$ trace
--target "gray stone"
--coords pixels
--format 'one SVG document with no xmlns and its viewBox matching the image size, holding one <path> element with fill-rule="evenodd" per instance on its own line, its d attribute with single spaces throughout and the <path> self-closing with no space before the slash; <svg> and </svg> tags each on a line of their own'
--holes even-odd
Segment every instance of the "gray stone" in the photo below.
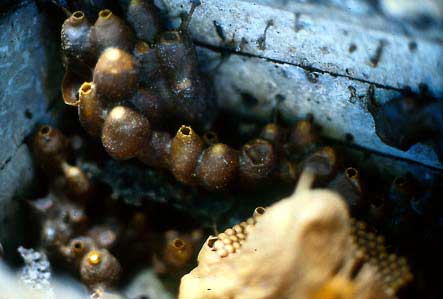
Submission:
<svg viewBox="0 0 443 299">
<path fill-rule="evenodd" d="M 352 142 L 372 151 L 390 155 L 394 157 L 410 160 L 441 169 L 442 165 L 439 161 L 433 148 L 424 144 L 416 144 L 407 151 L 402 151 L 387 145 L 376 135 L 374 121 L 367 107 L 372 97 L 381 104 L 393 97 L 400 95 L 397 91 L 376 86 L 363 82 L 325 73 L 309 72 L 302 68 L 289 64 L 270 62 L 265 59 L 235 55 L 231 55 L 218 69 L 214 74 L 215 89 L 222 107 L 230 111 L 234 111 L 250 118 L 258 118 L 264 120 L 272 121 L 273 114 L 277 111 L 290 123 L 296 119 L 312 114 L 316 122 L 323 127 L 322 134 L 347 143 L 352 135 Z M 199 53 L 202 60 L 212 61 L 211 65 L 206 65 L 208 72 L 219 63 L 219 54 L 204 48 L 199 48 Z"/>
<path fill-rule="evenodd" d="M 359 28 L 368 28 L 372 30 L 382 31 L 393 34 L 407 37 L 411 39 L 417 38 L 431 40 L 435 42 L 440 42 L 443 35 L 441 28 L 443 21 L 441 11 L 434 7 L 443 5 L 442 0 L 425 0 L 419 5 L 413 0 L 381 0 L 379 1 L 363 0 L 294 0 L 290 1 L 284 0 L 241 0 L 293 12 L 299 16 L 304 15 L 314 16 L 317 18 L 326 18 L 331 21 L 337 20 L 340 23 Z M 424 24 L 416 18 L 423 15 L 424 12 L 432 21 Z"/>
<path fill-rule="evenodd" d="M 17 197 L 24 186 L 32 180 L 33 176 L 33 169 L 29 151 L 26 145 L 23 144 L 17 148 L 12 158 L 0 171 L 0 242 L 4 247 L 6 255 L 9 255 L 15 253 L 15 248 L 24 241 L 22 239 L 25 234 L 25 229 L 22 222 L 23 216 L 23 211 L 20 209 L 21 205 Z"/>
<path fill-rule="evenodd" d="M 293 12 L 237 0 L 229 1 L 205 0 L 195 12 L 191 24 L 192 35 L 199 43 L 220 47 L 225 43 L 218 34 L 214 25 L 215 21 L 222 28 L 228 40 L 234 40 L 242 53 L 299 66 L 361 81 L 398 89 L 408 86 L 417 91 L 420 84 L 426 84 L 435 95 L 443 95 L 443 44 L 416 36 L 412 39 L 402 34 L 372 28 L 362 21 L 349 21 L 328 17 L 333 14 L 318 15 L 305 13 L 297 15 Z M 189 9 L 189 0 L 165 0 L 171 15 L 175 16 Z M 355 51 L 349 51 L 352 45 L 356 46 Z M 416 47 L 410 47 L 410 42 L 415 42 Z M 349 15 L 350 20 L 355 20 L 355 16 Z"/>
<path fill-rule="evenodd" d="M 423 144 L 417 144 L 405 152 L 384 144 L 375 133 L 373 118 L 367 110 L 368 102 L 372 100 L 382 103 L 399 94 L 400 89 L 409 86 L 418 92 L 420 84 L 426 84 L 434 94 L 443 96 L 443 45 L 430 36 L 443 37 L 440 31 L 421 36 L 417 33 L 411 32 L 405 35 L 398 23 L 392 22 L 379 15 L 366 14 L 364 18 L 355 13 L 351 14 L 337 8 L 287 1 L 284 6 L 273 3 L 279 1 L 225 1 L 205 0 L 195 11 L 190 27 L 191 32 L 200 47 L 200 59 L 207 72 L 213 77 L 220 107 L 256 119 L 269 120 L 276 108 L 290 122 L 311 112 L 322 127 L 326 136 L 343 141 L 346 136 L 352 136 L 354 144 L 370 150 L 442 169 L 433 148 Z M 164 0 L 171 16 L 176 16 L 189 9 L 189 0 Z M 220 60 L 220 52 L 226 51 L 227 47 L 231 55 L 218 69 L 214 68 Z M 374 98 L 370 95 L 374 89 Z"/>
<path fill-rule="evenodd" d="M 39 11 L 35 4 L 32 2 L 21 6 L 0 17 L 0 142 L 0 240 L 6 248 L 19 235 L 14 230 L 19 221 L 17 212 L 19 203 L 14 199 L 17 194 L 23 191 L 33 178 L 32 163 L 27 147 L 24 143 L 26 137 L 33 129 L 37 121 L 47 115 L 48 107 L 59 91 L 60 81 L 62 77 L 57 45 L 51 35 L 51 30 L 43 13 Z"/>
</svg>

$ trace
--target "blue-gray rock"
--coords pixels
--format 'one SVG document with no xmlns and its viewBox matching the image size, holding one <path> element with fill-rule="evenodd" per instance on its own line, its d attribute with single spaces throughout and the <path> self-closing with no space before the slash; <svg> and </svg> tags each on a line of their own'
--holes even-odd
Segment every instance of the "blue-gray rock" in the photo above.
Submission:
<svg viewBox="0 0 443 299">
<path fill-rule="evenodd" d="M 443 169 L 442 165 L 432 147 L 425 144 L 416 144 L 407 151 L 396 149 L 382 142 L 376 133 L 373 119 L 367 108 L 371 99 L 381 104 L 398 95 L 399 91 L 408 86 L 417 93 L 422 85 L 427 85 L 431 93 L 439 97 L 443 96 L 443 46 L 440 41 L 443 37 L 441 30 L 420 31 L 416 29 L 409 30 L 405 34 L 403 24 L 396 23 L 379 14 L 364 12 L 364 17 L 356 13 L 331 7 L 301 3 L 297 1 L 227 1 L 205 0 L 195 11 L 190 27 L 194 40 L 201 46 L 199 53 L 202 64 L 213 77 L 220 108 L 257 119 L 269 120 L 271 113 L 278 109 L 289 122 L 304 117 L 310 112 L 324 129 L 324 135 L 340 140 L 352 135 L 353 143 L 369 150 Z M 170 15 L 175 16 L 189 9 L 189 0 L 164 0 Z M 207 69 L 220 63 L 220 54 L 224 52 L 232 54 L 217 68 Z"/>
<path fill-rule="evenodd" d="M 222 101 L 220 104 L 223 108 L 251 118 L 272 121 L 274 113 L 278 112 L 289 124 L 298 118 L 303 118 L 313 114 L 316 123 L 322 126 L 322 133 L 330 138 L 359 145 L 371 151 L 390 155 L 394 157 L 417 162 L 432 167 L 443 168 L 433 147 L 426 144 L 416 144 L 406 151 L 394 148 L 384 143 L 376 134 L 374 120 L 368 109 L 368 103 L 375 99 L 380 105 L 392 98 L 401 95 L 398 91 L 375 86 L 371 84 L 325 73 L 310 71 L 288 64 L 271 62 L 261 58 L 232 55 L 229 59 L 222 63 L 214 75 L 216 93 Z M 214 62 L 206 67 L 214 68 L 220 61 L 217 53 L 204 48 L 198 48 L 201 59 Z"/>
<path fill-rule="evenodd" d="M 57 96 L 61 78 L 61 65 L 58 59 L 58 46 L 54 40 L 52 31 L 43 12 L 40 12 L 33 2 L 21 5 L 0 16 L 0 159 L 0 240 L 7 251 L 16 240 L 19 235 L 15 229 L 19 226 L 18 203 L 16 196 L 24 191 L 33 179 L 33 167 L 28 148 L 25 143 L 25 139 L 34 128 L 37 121 L 48 114 L 48 108 L 50 104 Z"/>
</svg>

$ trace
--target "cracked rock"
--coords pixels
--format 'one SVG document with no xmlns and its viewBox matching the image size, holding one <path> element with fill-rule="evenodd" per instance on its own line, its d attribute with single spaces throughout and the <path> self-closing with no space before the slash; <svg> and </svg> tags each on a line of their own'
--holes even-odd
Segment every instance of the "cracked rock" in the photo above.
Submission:
<svg viewBox="0 0 443 299">
<path fill-rule="evenodd" d="M 18 214 L 18 201 L 16 197 L 31 182 L 33 175 L 32 161 L 27 147 L 24 143 L 26 137 L 33 129 L 38 120 L 47 115 L 48 107 L 58 92 L 61 76 L 57 42 L 51 36 L 52 32 L 45 15 L 40 11 L 35 4 L 31 2 L 14 7 L 0 16 L 0 71 L 1 75 L 0 86 L 0 141 L 1 145 L 0 156 L 0 241 L 5 247 L 6 252 L 15 243 L 18 235 L 16 230 L 20 225 L 20 218 Z"/>
<path fill-rule="evenodd" d="M 194 39 L 199 47 L 201 64 L 209 75 L 213 77 L 220 108 L 261 121 L 269 121 L 275 111 L 280 112 L 289 123 L 310 113 L 322 127 L 325 136 L 345 142 L 350 135 L 354 145 L 394 157 L 416 162 L 443 170 L 432 145 L 417 143 L 406 152 L 383 143 L 375 132 L 374 121 L 367 109 L 368 104 L 373 100 L 381 104 L 399 95 L 400 91 L 407 87 L 417 92 L 424 86 L 428 87 L 430 93 L 438 97 L 443 97 L 443 46 L 440 41 L 443 37 L 441 30 L 420 30 L 407 23 L 401 23 L 391 20 L 379 13 L 365 11 L 363 19 L 359 13 L 296 1 L 227 1 L 205 0 L 195 11 L 190 27 Z M 189 0 L 164 0 L 170 16 L 176 16 L 189 9 Z"/>
</svg>

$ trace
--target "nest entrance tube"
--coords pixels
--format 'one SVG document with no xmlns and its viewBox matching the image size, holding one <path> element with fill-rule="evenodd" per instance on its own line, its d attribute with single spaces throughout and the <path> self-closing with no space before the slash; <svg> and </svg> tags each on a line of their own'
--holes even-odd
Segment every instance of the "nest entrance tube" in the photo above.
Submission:
<svg viewBox="0 0 443 299">
<path fill-rule="evenodd" d="M 49 126 L 42 126 L 40 129 L 40 134 L 43 135 L 47 135 L 49 134 L 51 129 L 50 128 Z"/>
<path fill-rule="evenodd" d="M 345 172 L 347 177 L 350 178 L 354 178 L 358 176 L 358 172 L 357 169 L 353 168 L 354 167 L 350 167 L 345 170 Z"/>
<path fill-rule="evenodd" d="M 99 13 L 99 17 L 105 19 L 107 19 L 111 17 L 112 16 L 112 12 L 110 10 L 106 9 L 105 10 L 101 10 Z"/>
<path fill-rule="evenodd" d="M 85 17 L 83 12 L 81 11 L 77 11 L 72 14 L 74 20 L 79 21 L 83 20 L 84 18 Z"/>
</svg>

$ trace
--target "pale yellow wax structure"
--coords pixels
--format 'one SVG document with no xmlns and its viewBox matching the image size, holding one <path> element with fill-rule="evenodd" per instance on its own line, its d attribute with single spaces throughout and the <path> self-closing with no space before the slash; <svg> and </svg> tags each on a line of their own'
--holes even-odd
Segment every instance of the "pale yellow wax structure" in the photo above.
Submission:
<svg viewBox="0 0 443 299">
<path fill-rule="evenodd" d="M 376 265 L 364 261 L 364 252 L 359 250 L 351 234 L 351 221 L 344 201 L 337 193 L 322 189 L 310 189 L 313 177 L 305 172 L 299 182 L 297 189 L 293 195 L 276 203 L 243 224 L 243 230 L 238 229 L 238 233 L 247 232 L 235 250 L 226 250 L 231 248 L 230 240 L 223 243 L 232 232 L 232 228 L 216 237 L 210 236 L 203 246 L 198 257 L 198 266 L 182 278 L 179 293 L 179 299 L 363 299 L 395 299 L 395 289 L 389 287 L 383 282 L 383 278 Z"/>
</svg>

